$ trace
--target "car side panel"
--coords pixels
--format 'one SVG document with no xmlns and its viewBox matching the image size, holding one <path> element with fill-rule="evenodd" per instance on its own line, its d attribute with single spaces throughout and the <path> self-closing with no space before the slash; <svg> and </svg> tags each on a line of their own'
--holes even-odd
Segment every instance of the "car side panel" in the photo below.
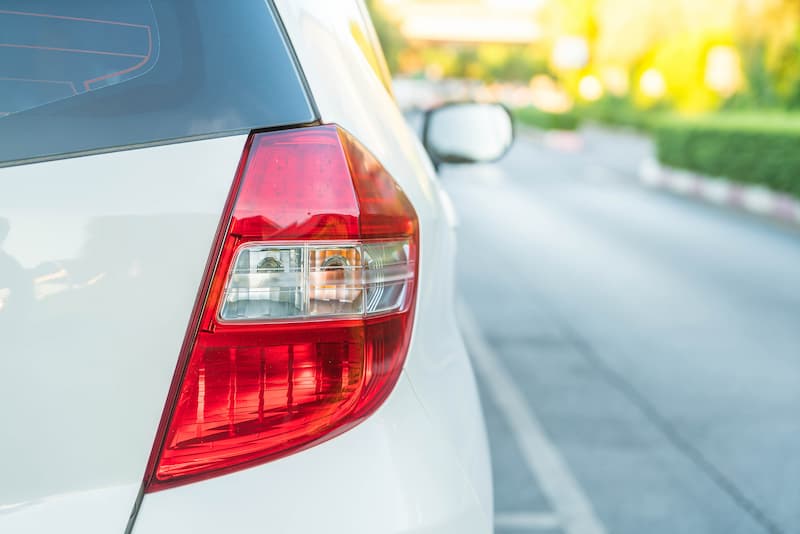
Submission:
<svg viewBox="0 0 800 534">
<path fill-rule="evenodd" d="M 406 367 L 409 380 L 432 420 L 439 437 L 447 442 L 462 465 L 490 522 L 493 507 L 490 465 L 485 430 L 473 372 L 454 317 L 453 274 L 455 244 L 452 215 L 448 213 L 442 201 L 443 194 L 430 162 L 371 64 L 367 61 L 353 32 L 353 10 L 344 7 L 344 3 L 321 0 L 275 0 L 323 121 L 337 123 L 352 133 L 372 151 L 398 182 L 412 201 L 420 218 L 421 236 L 420 282 L 414 333 Z"/>
<path fill-rule="evenodd" d="M 220 216 L 247 137 L 236 136 L 31 164 L 0 169 L 0 215 L 10 229 L 0 251 L 0 288 L 6 288 L 5 309 L 0 311 L 0 414 L 5 430 L 0 441 L 0 532 L 52 531 L 123 532 L 139 490 L 192 309 Z"/>
</svg>

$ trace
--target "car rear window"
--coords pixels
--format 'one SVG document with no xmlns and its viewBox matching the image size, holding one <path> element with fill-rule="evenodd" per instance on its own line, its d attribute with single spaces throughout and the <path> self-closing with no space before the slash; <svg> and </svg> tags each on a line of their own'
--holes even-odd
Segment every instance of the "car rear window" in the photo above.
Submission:
<svg viewBox="0 0 800 534">
<path fill-rule="evenodd" d="M 312 122 L 316 116 L 276 18 L 267 0 L 237 0 L 233 3 L 203 0 L 85 0 L 76 3 L 60 0 L 0 0 L 0 166 L 95 151 L 192 138 L 232 134 L 254 129 Z"/>
</svg>

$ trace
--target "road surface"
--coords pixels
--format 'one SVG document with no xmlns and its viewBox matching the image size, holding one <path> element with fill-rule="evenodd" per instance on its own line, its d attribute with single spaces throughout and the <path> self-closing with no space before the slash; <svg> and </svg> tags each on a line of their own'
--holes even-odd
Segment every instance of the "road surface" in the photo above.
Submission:
<svg viewBox="0 0 800 534">
<path fill-rule="evenodd" d="M 476 367 L 492 447 L 497 534 L 540 532 L 573 534 L 714 533 L 800 533 L 800 232 L 765 220 L 645 188 L 636 177 L 637 166 L 652 148 L 637 137 L 589 131 L 581 135 L 523 136 L 504 160 L 497 165 L 444 167 L 440 175 L 459 217 L 458 282 L 462 328 Z"/>
</svg>

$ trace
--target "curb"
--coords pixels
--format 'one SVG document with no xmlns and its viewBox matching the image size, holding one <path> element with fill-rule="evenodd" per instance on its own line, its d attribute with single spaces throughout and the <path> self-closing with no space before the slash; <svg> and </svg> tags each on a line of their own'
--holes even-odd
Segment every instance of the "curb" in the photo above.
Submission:
<svg viewBox="0 0 800 534">
<path fill-rule="evenodd" d="M 737 184 L 722 178 L 709 177 L 688 171 L 665 167 L 651 157 L 643 161 L 639 168 L 640 182 L 649 187 L 666 189 L 674 193 L 700 199 L 710 203 L 734 208 L 758 215 L 767 217 L 791 224 L 800 225 L 800 202 L 791 196 L 775 192 L 763 186 Z"/>
</svg>

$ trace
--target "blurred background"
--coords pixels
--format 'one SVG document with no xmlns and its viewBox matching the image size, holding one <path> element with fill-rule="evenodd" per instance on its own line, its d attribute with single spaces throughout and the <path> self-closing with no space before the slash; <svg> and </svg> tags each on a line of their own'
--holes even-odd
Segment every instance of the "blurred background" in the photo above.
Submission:
<svg viewBox="0 0 800 534">
<path fill-rule="evenodd" d="M 765 109 L 789 111 L 800 107 L 800 2 L 793 0 L 665 0 L 661 1 L 631 0 L 370 0 L 369 4 L 390 68 L 398 81 L 398 97 L 403 105 L 429 105 L 438 98 L 452 98 L 468 91 L 473 97 L 498 99 L 517 109 L 525 122 L 568 129 L 584 119 L 644 128 L 657 115 L 673 112 L 689 114 L 723 111 L 744 116 L 748 111 Z M 462 81 L 435 92 L 431 87 L 445 79 Z M 534 117 L 537 110 L 546 116 Z"/>
<path fill-rule="evenodd" d="M 425 111 L 452 100 L 502 101 L 514 114 L 518 140 L 504 159 L 492 165 L 440 165 L 441 183 L 457 220 L 459 316 L 481 389 L 493 456 L 496 532 L 633 533 L 649 532 L 800 533 L 800 128 L 800 0 L 371 0 L 367 1 L 394 80 L 394 94 L 411 125 L 420 130 Z"/>
<path fill-rule="evenodd" d="M 500 101 L 512 108 L 519 123 L 543 129 L 569 131 L 587 124 L 623 126 L 654 135 L 660 160 L 672 165 L 746 182 L 763 183 L 779 191 L 800 194 L 797 176 L 800 171 L 800 151 L 794 150 L 800 115 L 800 1 L 791 0 L 370 0 L 369 5 L 395 81 L 396 98 L 403 109 L 428 108 L 442 101 L 468 99 Z M 724 139 L 737 130 L 759 134 L 748 138 Z M 702 138 L 702 147 L 685 150 L 687 142 Z M 725 149 L 734 147 L 735 162 Z"/>
</svg>

